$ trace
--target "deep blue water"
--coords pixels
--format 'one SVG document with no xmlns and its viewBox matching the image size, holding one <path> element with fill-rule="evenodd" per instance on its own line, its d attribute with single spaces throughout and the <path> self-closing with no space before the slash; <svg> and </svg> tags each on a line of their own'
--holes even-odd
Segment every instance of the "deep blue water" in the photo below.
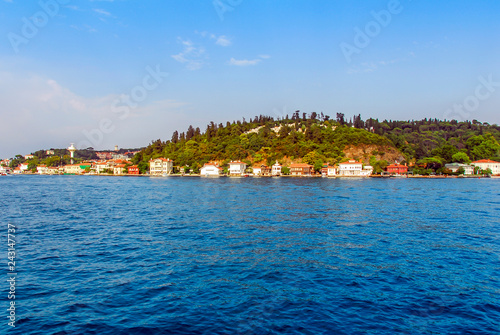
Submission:
<svg viewBox="0 0 500 335">
<path fill-rule="evenodd" d="M 16 329 L 7 326 L 8 283 L 3 280 L 0 330 L 14 334 L 500 334 L 500 180 L 354 179 L 333 180 L 329 179 L 255 178 L 236 179 L 45 176 L 0 177 L 3 253 L 6 265 L 7 223 L 18 225 L 17 241 Z"/>
</svg>

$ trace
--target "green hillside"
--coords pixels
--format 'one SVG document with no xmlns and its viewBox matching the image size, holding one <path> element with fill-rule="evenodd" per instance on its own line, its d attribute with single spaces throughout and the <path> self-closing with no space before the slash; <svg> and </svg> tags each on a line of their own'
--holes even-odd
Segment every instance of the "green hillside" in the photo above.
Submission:
<svg viewBox="0 0 500 335">
<path fill-rule="evenodd" d="M 314 114 L 308 115 L 296 111 L 291 118 L 277 119 L 261 115 L 249 121 L 245 120 L 218 124 L 211 122 L 203 133 L 199 128 L 190 126 L 186 132 L 174 132 L 170 140 L 165 141 L 155 140 L 132 159 L 143 171 L 147 171 L 147 163 L 151 158 L 166 157 L 173 159 L 176 166 L 188 166 L 196 171 L 206 162 L 214 160 L 224 165 L 231 160 L 242 160 L 248 164 L 261 163 L 272 164 L 276 160 L 286 164 L 292 161 L 301 161 L 313 164 L 317 170 L 325 163 L 337 163 L 351 158 L 362 159 L 381 168 L 388 163 L 384 156 L 389 151 L 398 152 L 405 162 L 423 164 L 436 170 L 445 164 L 456 160 L 466 162 L 476 159 L 499 159 L 500 126 L 476 122 L 441 121 L 434 119 L 415 121 L 380 121 L 373 119 L 363 121 L 359 115 L 349 121 L 345 120 L 343 114 L 338 114 L 336 119 L 332 120 L 327 116 Z M 373 151 L 357 157 L 348 157 L 345 152 L 347 147 L 371 147 Z"/>
</svg>

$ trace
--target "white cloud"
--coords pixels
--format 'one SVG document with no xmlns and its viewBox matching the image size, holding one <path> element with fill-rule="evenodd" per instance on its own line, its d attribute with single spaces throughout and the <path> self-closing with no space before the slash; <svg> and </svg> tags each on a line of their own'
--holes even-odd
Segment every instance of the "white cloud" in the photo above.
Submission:
<svg viewBox="0 0 500 335">
<path fill-rule="evenodd" d="M 189 40 L 185 40 L 178 38 L 179 43 L 183 45 L 184 49 L 178 54 L 172 55 L 171 57 L 178 62 L 186 65 L 186 68 L 190 70 L 197 70 L 203 67 L 205 63 L 206 55 L 205 49 L 202 47 L 195 46 L 193 42 Z"/>
<path fill-rule="evenodd" d="M 232 42 L 230 38 L 224 35 L 217 36 L 216 34 L 205 31 L 195 31 L 195 34 L 199 35 L 204 38 L 208 38 L 212 40 L 215 40 L 215 44 L 221 46 L 225 47 L 229 46 L 233 43 Z"/>
<path fill-rule="evenodd" d="M 225 47 L 231 45 L 231 41 L 225 36 L 224 35 L 217 37 L 216 44 Z"/>
<path fill-rule="evenodd" d="M 93 11 L 99 14 L 106 16 L 111 16 L 113 15 L 109 12 L 103 9 L 101 9 L 95 8 L 97 9 L 93 9 Z"/>
<path fill-rule="evenodd" d="M 231 64 L 229 65 L 240 66 L 250 66 L 257 65 L 260 61 L 261 63 L 261 59 L 257 59 L 249 60 L 245 59 L 241 60 L 237 60 L 233 58 L 231 58 L 229 62 Z"/>
<path fill-rule="evenodd" d="M 237 66 L 253 66 L 258 64 L 264 59 L 268 59 L 271 57 L 268 55 L 259 55 L 259 57 L 255 59 L 250 60 L 246 59 L 238 60 L 234 58 L 231 58 L 229 62 L 230 65 Z"/>
</svg>

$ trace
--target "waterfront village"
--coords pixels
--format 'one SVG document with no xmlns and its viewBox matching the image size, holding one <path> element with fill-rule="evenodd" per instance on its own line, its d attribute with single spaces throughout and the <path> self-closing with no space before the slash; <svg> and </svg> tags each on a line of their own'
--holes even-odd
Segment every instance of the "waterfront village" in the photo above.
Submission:
<svg viewBox="0 0 500 335">
<path fill-rule="evenodd" d="M 135 176 L 139 175 L 152 176 L 171 176 L 175 175 L 188 176 L 217 177 L 221 176 L 238 177 L 275 177 L 280 176 L 305 177 L 421 177 L 412 174 L 407 165 L 396 162 L 387 166 L 381 174 L 374 174 L 373 167 L 364 164 L 360 161 L 352 159 L 333 165 L 328 164 L 323 166 L 320 171 L 316 171 L 313 165 L 302 163 L 293 163 L 283 166 L 277 161 L 271 166 L 261 164 L 250 166 L 241 161 L 231 161 L 221 166 L 220 162 L 207 162 L 197 172 L 185 167 L 175 166 L 171 159 L 162 157 L 151 159 L 149 163 L 149 171 L 141 173 L 139 167 L 128 160 L 137 152 L 127 152 L 123 154 L 118 154 L 110 152 L 103 152 L 97 153 L 99 160 L 86 160 L 74 165 L 74 153 L 76 149 L 73 144 L 66 150 L 70 153 L 71 163 L 59 166 L 35 165 L 31 162 L 35 157 L 31 154 L 23 156 L 26 161 L 13 168 L 9 167 L 11 159 L 0 160 L 0 175 L 32 174 L 45 175 L 96 175 Z M 485 176 L 500 177 L 500 162 L 493 161 L 488 159 L 481 159 L 468 164 L 456 163 L 445 164 L 448 173 L 441 176 L 428 176 L 431 177 L 474 177 Z M 54 155 L 54 150 L 47 150 L 46 155 Z"/>
</svg>

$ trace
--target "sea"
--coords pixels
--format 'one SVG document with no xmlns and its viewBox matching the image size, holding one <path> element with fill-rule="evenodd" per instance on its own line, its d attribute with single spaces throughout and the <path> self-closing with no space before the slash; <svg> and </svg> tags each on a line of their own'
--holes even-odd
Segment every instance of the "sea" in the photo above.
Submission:
<svg viewBox="0 0 500 335">
<path fill-rule="evenodd" d="M 0 333 L 9 334 L 377 334 L 500 334 L 500 179 L 441 179 L 386 178 L 379 179 L 275 178 L 113 177 L 89 176 L 21 176 L 0 176 L 2 235 L 3 279 L 1 286 Z"/>
</svg>

